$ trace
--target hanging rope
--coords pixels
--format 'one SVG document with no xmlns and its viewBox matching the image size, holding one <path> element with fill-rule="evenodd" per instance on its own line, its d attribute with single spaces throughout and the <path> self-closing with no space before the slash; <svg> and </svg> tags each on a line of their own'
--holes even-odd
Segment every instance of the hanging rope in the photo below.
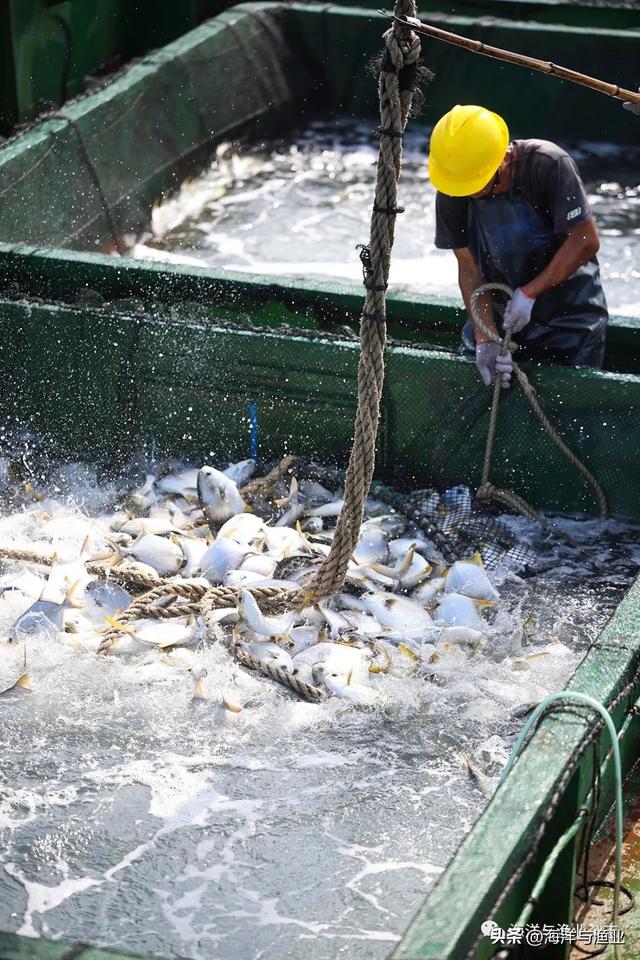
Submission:
<svg viewBox="0 0 640 960">
<path fill-rule="evenodd" d="M 489 478 L 494 444 L 501 389 L 499 378 L 497 378 L 494 388 L 481 483 L 476 493 L 476 497 L 481 500 L 495 500 L 532 519 L 540 520 L 539 514 L 522 498 L 513 492 L 494 487 Z M 516 362 L 512 359 L 513 369 L 520 385 L 535 414 L 546 433 L 567 459 L 592 487 L 598 502 L 601 521 L 608 517 L 608 505 L 604 491 L 596 478 L 568 446 L 552 425 L 542 409 L 533 387 L 525 374 Z M 501 355 L 517 350 L 517 345 L 511 343 L 511 330 L 508 330 L 503 340 L 485 324 L 478 308 L 478 299 L 484 292 L 495 291 L 503 292 L 509 297 L 513 296 L 513 290 L 505 284 L 495 283 L 487 283 L 477 288 L 471 295 L 470 303 L 473 320 L 492 341 L 501 344 Z"/>
<path fill-rule="evenodd" d="M 379 75 L 380 125 L 380 146 L 369 245 L 361 250 L 366 294 L 360 329 L 361 351 L 358 372 L 358 404 L 355 420 L 353 445 L 346 473 L 344 503 L 337 525 L 330 552 L 319 568 L 309 591 L 314 600 L 333 594 L 342 586 L 350 559 L 357 542 L 375 462 L 375 447 L 384 374 L 384 353 L 386 338 L 386 293 L 397 212 L 397 189 L 402 157 L 402 138 L 412 100 L 416 70 L 420 54 L 420 41 L 411 28 L 395 20 L 393 25 L 385 34 L 385 51 Z M 414 0 L 396 0 L 395 16 L 415 16 L 416 6 Z"/>
</svg>

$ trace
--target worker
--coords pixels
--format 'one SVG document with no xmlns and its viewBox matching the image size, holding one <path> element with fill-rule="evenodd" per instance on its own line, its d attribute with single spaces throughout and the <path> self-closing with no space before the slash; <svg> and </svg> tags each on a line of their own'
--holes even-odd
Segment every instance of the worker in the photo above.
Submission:
<svg viewBox="0 0 640 960">
<path fill-rule="evenodd" d="M 571 366 L 602 367 L 608 314 L 596 256 L 600 241 L 582 181 L 572 158 L 558 146 L 545 140 L 527 139 L 510 141 L 507 125 L 496 113 L 477 105 L 457 105 L 438 121 L 430 137 L 429 176 L 436 190 L 436 248 L 453 250 L 458 262 L 458 282 L 469 318 L 472 291 L 488 282 L 507 284 L 515 293 L 506 304 L 487 292 L 478 296 L 478 310 L 487 328 L 501 336 L 510 328 L 513 340 L 522 346 L 519 357 Z M 468 350 L 475 350 L 476 365 L 485 384 L 489 385 L 498 376 L 504 388 L 510 384 L 512 369 L 511 354 L 500 355 L 500 346 L 469 319 L 463 330 L 463 343 Z"/>
</svg>

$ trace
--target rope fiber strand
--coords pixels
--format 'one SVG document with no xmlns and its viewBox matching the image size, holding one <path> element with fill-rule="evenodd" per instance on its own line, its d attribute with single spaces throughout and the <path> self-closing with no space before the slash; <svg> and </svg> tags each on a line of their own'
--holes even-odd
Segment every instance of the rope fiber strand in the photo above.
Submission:
<svg viewBox="0 0 640 960">
<path fill-rule="evenodd" d="M 411 106 L 421 48 L 419 39 L 409 26 L 395 19 L 392 27 L 384 34 L 385 46 L 379 76 L 380 122 L 380 142 L 375 193 L 371 222 L 369 245 L 361 251 L 366 294 L 360 329 L 361 351 L 358 372 L 358 403 L 355 419 L 353 444 L 346 474 L 343 508 L 339 517 L 330 552 L 321 565 L 309 589 L 312 600 L 317 600 L 335 593 L 343 584 L 349 561 L 356 546 L 375 463 L 375 448 L 384 374 L 384 354 L 386 339 L 386 294 L 397 212 L 397 187 L 402 161 L 402 138 Z M 416 8 L 414 0 L 396 0 L 395 16 L 415 16 Z"/>
<path fill-rule="evenodd" d="M 568 446 L 551 423 L 542 409 L 532 385 L 526 375 L 512 357 L 513 370 L 527 400 L 546 433 L 566 458 L 592 487 L 598 503 L 600 520 L 606 520 L 609 514 L 607 499 L 603 489 L 596 477 Z M 494 386 L 481 483 L 476 493 L 477 500 L 495 500 L 531 519 L 541 520 L 539 514 L 521 497 L 512 491 L 507 491 L 494 487 L 490 480 L 490 472 L 496 429 L 501 390 L 499 377 Z M 511 330 L 508 330 L 503 340 L 487 326 L 480 314 L 478 299 L 484 292 L 495 291 L 504 293 L 509 297 L 513 296 L 513 291 L 509 286 L 499 283 L 487 283 L 476 288 L 471 295 L 470 304 L 473 321 L 491 341 L 501 344 L 501 354 L 518 349 L 517 345 L 511 343 Z"/>
</svg>

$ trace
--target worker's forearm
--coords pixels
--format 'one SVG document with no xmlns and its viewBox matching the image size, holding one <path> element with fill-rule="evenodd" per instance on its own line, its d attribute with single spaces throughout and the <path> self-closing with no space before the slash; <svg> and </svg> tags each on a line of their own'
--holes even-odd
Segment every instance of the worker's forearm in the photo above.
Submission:
<svg viewBox="0 0 640 960">
<path fill-rule="evenodd" d="M 584 242 L 578 237 L 569 237 L 561 246 L 545 269 L 530 282 L 521 287 L 524 294 L 531 298 L 536 298 L 546 291 L 558 285 L 573 275 L 580 266 L 591 258 L 595 252 L 593 244 Z"/>
<path fill-rule="evenodd" d="M 475 290 L 486 282 L 477 267 L 459 267 L 459 286 L 468 316 L 473 321 L 475 343 L 487 342 L 489 339 L 486 334 L 475 321 L 471 309 L 471 296 Z M 476 302 L 478 312 L 484 323 L 492 332 L 496 333 L 496 328 L 493 313 L 491 293 L 487 292 L 480 295 Z"/>
</svg>

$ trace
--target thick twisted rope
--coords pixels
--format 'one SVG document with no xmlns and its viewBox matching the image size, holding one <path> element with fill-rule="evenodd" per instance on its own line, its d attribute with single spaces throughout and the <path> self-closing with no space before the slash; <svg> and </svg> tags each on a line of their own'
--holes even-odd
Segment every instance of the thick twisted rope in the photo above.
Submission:
<svg viewBox="0 0 640 960">
<path fill-rule="evenodd" d="M 172 579 L 140 596 L 119 617 L 118 626 L 139 618 L 158 617 L 166 618 L 183 616 L 186 612 L 200 614 L 209 626 L 211 613 L 214 609 L 237 607 L 240 601 L 240 589 L 221 586 L 211 587 L 197 581 L 191 582 Z M 290 590 L 280 587 L 263 587 L 252 585 L 246 588 L 253 594 L 261 609 L 278 614 L 288 607 L 302 606 L 306 593 L 302 590 Z M 117 626 L 106 632 L 97 650 L 98 654 L 107 654 L 120 632 Z M 188 602 L 174 604 L 166 607 L 158 606 L 158 602 L 175 595 L 182 596 Z"/>
<path fill-rule="evenodd" d="M 520 385 L 535 414 L 546 433 L 567 459 L 591 486 L 597 498 L 601 520 L 605 520 L 609 514 L 606 496 L 598 480 L 586 466 L 568 446 L 550 422 L 539 403 L 534 389 L 524 372 L 512 358 L 513 369 Z M 533 519 L 540 519 L 539 514 L 518 495 L 511 491 L 500 490 L 492 485 L 489 479 L 501 389 L 499 377 L 497 378 L 494 388 L 481 483 L 476 493 L 478 499 L 492 499 L 502 503 Z M 513 297 L 513 291 L 508 285 L 497 283 L 487 283 L 477 288 L 471 295 L 470 304 L 474 323 L 478 325 L 484 334 L 493 341 L 501 344 L 501 352 L 504 356 L 508 349 L 513 352 L 517 349 L 517 345 L 511 343 L 511 330 L 508 330 L 502 342 L 496 333 L 487 326 L 480 314 L 477 302 L 482 293 L 495 290 Z"/>
<path fill-rule="evenodd" d="M 103 579 L 112 579 L 126 586 L 149 589 L 174 581 L 159 576 L 133 569 L 115 567 L 110 563 L 102 561 L 88 561 L 85 565 L 88 573 Z M 51 567 L 56 559 L 55 555 L 48 554 L 26 548 L 5 546 L 0 545 L 0 559 L 4 559 L 34 564 L 41 566 Z"/>
<path fill-rule="evenodd" d="M 318 570 L 309 591 L 315 600 L 335 593 L 343 584 L 349 561 L 357 543 L 364 512 L 364 505 L 374 472 L 376 439 L 384 374 L 384 352 L 386 340 L 386 294 L 397 211 L 397 189 L 402 157 L 402 138 L 412 100 L 412 84 L 406 81 L 416 66 L 420 55 L 420 41 L 408 26 L 396 21 L 384 36 L 386 47 L 379 78 L 380 115 L 381 121 L 377 178 L 370 232 L 370 243 L 361 256 L 364 266 L 366 294 L 360 329 L 361 352 L 358 371 L 358 404 L 355 419 L 353 445 L 346 473 L 344 500 L 329 554 Z M 396 0 L 395 9 L 396 16 L 415 16 L 416 8 L 414 0 Z"/>
<path fill-rule="evenodd" d="M 236 660 L 242 665 L 250 669 L 254 670 L 286 687 L 298 696 L 307 701 L 317 703 L 328 698 L 328 694 L 324 689 L 308 683 L 285 669 L 258 659 L 250 654 L 238 643 L 232 645 L 231 651 Z"/>
</svg>

